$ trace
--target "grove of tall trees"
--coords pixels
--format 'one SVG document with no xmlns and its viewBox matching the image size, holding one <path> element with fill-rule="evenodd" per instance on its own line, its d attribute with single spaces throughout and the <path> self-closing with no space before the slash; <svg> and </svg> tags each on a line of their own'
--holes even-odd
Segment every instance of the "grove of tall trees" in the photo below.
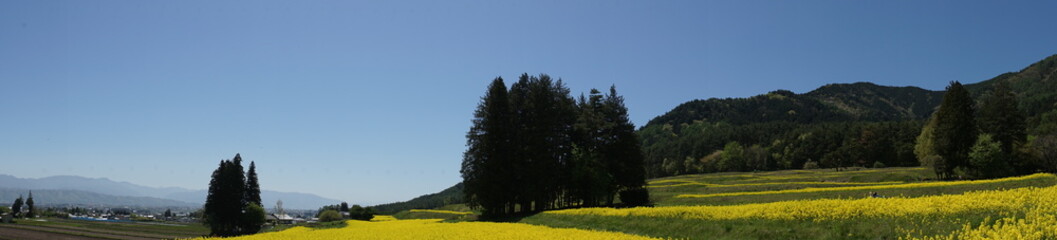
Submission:
<svg viewBox="0 0 1057 240">
<path fill-rule="evenodd" d="M 1032 148 L 1026 146 L 1027 139 L 1025 117 L 1018 107 L 1017 99 L 1005 82 L 998 81 L 990 92 L 982 96 L 985 100 L 979 102 L 979 109 L 967 90 L 958 82 L 951 83 L 938 110 L 923 129 L 917 140 L 916 152 L 926 166 L 930 164 L 940 178 L 968 177 L 973 178 L 993 178 L 1039 171 L 1052 171 L 1053 167 L 1036 160 Z"/>
<path fill-rule="evenodd" d="M 260 204 L 260 194 L 255 165 L 252 161 L 249 173 L 243 171 L 241 155 L 237 154 L 232 160 L 222 160 L 212 175 L 204 208 L 204 223 L 210 227 L 211 235 L 227 237 L 257 233 L 264 223 L 265 213 Z"/>
<path fill-rule="evenodd" d="M 647 205 L 648 193 L 644 188 L 645 176 L 642 154 L 634 127 L 630 122 L 621 96 L 617 95 L 613 86 L 607 95 L 595 90 L 575 101 L 561 80 L 554 81 L 548 75 L 530 76 L 524 73 L 508 90 L 502 78 L 493 80 L 474 114 L 473 124 L 467 135 L 467 146 L 461 171 L 464 185 L 464 198 L 472 208 L 480 208 L 485 218 L 500 217 L 564 207 L 614 205 L 617 195 L 625 205 Z"/>
</svg>

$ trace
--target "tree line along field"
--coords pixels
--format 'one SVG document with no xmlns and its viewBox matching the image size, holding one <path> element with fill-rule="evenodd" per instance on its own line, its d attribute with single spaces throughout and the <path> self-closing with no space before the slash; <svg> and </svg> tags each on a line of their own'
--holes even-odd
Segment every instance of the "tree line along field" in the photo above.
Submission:
<svg viewBox="0 0 1057 240">
<path fill-rule="evenodd" d="M 899 239 L 964 239 L 1006 237 L 1037 239 L 1053 239 L 1057 233 L 1057 175 L 1037 174 L 988 180 L 962 181 L 932 181 L 936 176 L 930 168 L 911 168 L 855 169 L 836 171 L 832 169 L 702 174 L 650 179 L 647 185 L 657 206 L 632 208 L 588 208 L 547 211 L 511 222 L 499 223 L 473 221 L 472 216 L 479 214 L 460 204 L 434 209 L 409 210 L 395 214 L 395 221 L 383 223 L 377 220 L 392 220 L 394 216 L 378 216 L 374 222 L 350 221 L 344 227 L 327 229 L 295 228 L 279 232 L 253 235 L 235 239 L 284 239 L 318 237 L 337 239 L 375 239 L 382 235 L 389 239 L 501 239 L 505 238 L 602 239 L 665 238 L 686 239 Z"/>
<path fill-rule="evenodd" d="M 112 222 L 73 220 L 54 218 L 41 218 L 39 219 L 23 219 L 14 224 L 0 224 L 0 239 L 138 239 L 174 239 L 198 237 L 209 234 L 209 229 L 200 224 L 188 223 L 153 223 L 131 222 Z"/>
</svg>

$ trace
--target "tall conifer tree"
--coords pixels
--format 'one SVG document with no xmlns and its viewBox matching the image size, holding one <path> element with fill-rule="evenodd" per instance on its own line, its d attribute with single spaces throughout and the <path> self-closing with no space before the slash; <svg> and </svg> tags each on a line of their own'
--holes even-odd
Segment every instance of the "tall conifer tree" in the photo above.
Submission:
<svg viewBox="0 0 1057 240">
<path fill-rule="evenodd" d="M 246 176 L 246 193 L 245 191 L 246 198 L 247 203 L 254 203 L 259 206 L 263 206 L 261 200 L 261 192 L 260 188 L 257 174 L 255 168 L 255 162 L 251 161 L 249 169 Z"/>
<path fill-rule="evenodd" d="M 968 92 L 959 82 L 955 81 L 948 86 L 942 102 L 935 115 L 936 119 L 933 131 L 933 142 L 935 151 L 942 159 L 943 164 L 935 164 L 937 172 L 942 178 L 952 178 L 955 168 L 968 166 L 968 153 L 976 141 L 978 131 L 976 127 L 973 100 Z"/>
<path fill-rule="evenodd" d="M 483 214 L 489 217 L 508 214 L 508 206 L 512 206 L 513 200 L 513 179 L 509 179 L 512 173 L 510 163 L 510 141 L 509 130 L 511 132 L 509 104 L 507 89 L 502 78 L 497 77 L 492 82 L 474 114 L 473 124 L 467 135 L 467 144 L 468 148 L 464 155 L 461 173 L 464 179 L 464 196 L 471 207 L 480 207 L 484 210 Z"/>
<path fill-rule="evenodd" d="M 1025 116 L 1018 108 L 1017 100 L 1015 94 L 1009 89 L 1007 81 L 998 81 L 994 86 L 993 91 L 981 102 L 980 111 L 980 127 L 981 132 L 992 135 L 993 139 L 1000 143 L 1002 152 L 1009 156 L 1011 156 L 1015 148 L 1026 142 L 1026 129 Z"/>
<path fill-rule="evenodd" d="M 257 204 L 248 199 L 246 174 L 241 165 L 242 160 L 239 153 L 232 160 L 222 160 L 217 169 L 213 172 L 207 197 L 204 207 L 204 220 L 211 230 L 211 235 L 222 236 L 233 236 L 256 233 L 260 228 L 259 222 L 264 221 L 259 219 L 250 219 L 247 214 L 247 210 L 254 210 L 247 207 Z"/>
<path fill-rule="evenodd" d="M 11 208 L 13 213 L 12 212 L 12 216 L 18 217 L 21 213 L 22 208 L 24 203 L 23 201 L 23 197 L 20 195 L 13 203 Z"/>
<path fill-rule="evenodd" d="M 28 209 L 27 213 L 27 217 L 32 218 L 34 218 L 36 214 L 35 203 L 33 198 L 32 191 L 29 191 L 29 193 L 28 197 L 26 201 L 26 205 Z"/>
<path fill-rule="evenodd" d="M 606 119 L 610 127 L 607 137 L 611 140 L 605 151 L 605 158 L 611 160 L 610 171 L 614 176 L 617 191 L 635 190 L 646 194 L 645 188 L 645 160 L 640 146 L 641 142 L 635 132 L 635 126 L 630 121 L 627 108 L 624 104 L 624 98 L 617 94 L 615 86 L 611 86 L 610 91 L 606 98 L 605 102 L 607 113 Z M 612 205 L 612 198 L 608 204 Z"/>
</svg>

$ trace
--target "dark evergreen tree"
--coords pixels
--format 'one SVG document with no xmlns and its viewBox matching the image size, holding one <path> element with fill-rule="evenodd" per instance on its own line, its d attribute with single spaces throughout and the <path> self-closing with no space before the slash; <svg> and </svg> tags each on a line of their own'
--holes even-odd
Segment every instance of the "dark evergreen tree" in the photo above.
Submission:
<svg viewBox="0 0 1057 240">
<path fill-rule="evenodd" d="M 347 203 L 346 202 L 342 202 L 340 205 L 339 211 L 342 212 L 349 212 L 349 207 Z"/>
<path fill-rule="evenodd" d="M 638 201 L 630 202 L 622 200 L 626 205 L 643 205 L 648 204 L 648 193 L 645 189 L 645 162 L 638 136 L 635 131 L 635 126 L 631 122 L 628 114 L 628 110 L 624 104 L 624 98 L 617 94 L 615 86 L 611 86 L 609 93 L 605 99 L 604 106 L 607 131 L 604 136 L 607 140 L 607 145 L 604 150 L 604 158 L 609 161 L 609 170 L 615 181 L 615 189 L 620 192 L 622 199 L 633 199 Z M 608 204 L 612 205 L 612 196 L 611 192 Z M 647 201 L 641 201 L 644 197 Z"/>
<path fill-rule="evenodd" d="M 204 223 L 211 228 L 211 235 L 222 236 L 233 236 L 256 233 L 260 228 L 256 220 L 248 221 L 247 212 L 251 202 L 247 199 L 247 186 L 246 175 L 241 164 L 242 160 L 239 153 L 232 160 L 222 160 L 219 166 L 213 173 L 204 209 Z"/>
<path fill-rule="evenodd" d="M 943 178 L 953 178 L 954 169 L 968 167 L 968 155 L 971 147 L 975 144 L 978 133 L 976 126 L 973 103 L 971 96 L 959 82 L 955 81 L 948 86 L 942 102 L 936 113 L 935 126 L 933 134 L 933 142 L 936 154 L 941 158 L 944 164 L 935 164 L 937 175 Z"/>
<path fill-rule="evenodd" d="M 36 212 L 35 205 L 32 193 L 32 191 L 30 191 L 25 203 L 28 209 L 26 216 L 26 217 L 30 218 L 34 218 L 36 216 Z"/>
<path fill-rule="evenodd" d="M 563 187 L 568 193 L 564 202 L 569 205 L 597 206 L 607 203 L 617 189 L 614 175 L 609 172 L 611 161 L 607 158 L 607 152 L 603 152 L 606 146 L 607 139 L 605 135 L 608 129 L 605 113 L 604 96 L 597 89 L 591 89 L 589 97 L 580 96 L 577 106 L 579 111 L 577 120 L 574 125 L 573 152 L 573 157 L 566 167 L 570 175 Z"/>
<path fill-rule="evenodd" d="M 563 183 L 567 181 L 568 172 L 566 167 L 572 156 L 572 145 L 573 126 L 577 118 L 575 102 L 570 96 L 570 92 L 561 80 L 553 81 L 548 75 L 542 74 L 537 77 L 531 77 L 529 83 L 528 108 L 516 110 L 527 112 L 531 121 L 527 127 L 521 135 L 526 142 L 522 154 L 526 159 L 527 165 L 524 172 L 523 180 L 532 183 L 525 186 L 525 197 L 521 199 L 523 211 L 536 212 L 555 207 L 563 190 Z"/>
<path fill-rule="evenodd" d="M 467 146 L 461 171 L 463 177 L 464 197 L 470 206 L 481 209 L 485 218 L 540 211 L 561 207 L 580 206 L 612 205 L 618 192 L 628 190 L 628 196 L 620 195 L 626 204 L 646 204 L 649 195 L 645 190 L 645 171 L 641 149 L 622 99 L 612 87 L 608 96 L 592 89 L 590 100 L 581 96 L 579 103 L 571 97 L 562 80 L 553 81 L 548 75 L 531 76 L 523 73 L 508 91 L 500 78 L 493 81 L 474 114 L 473 125 L 467 135 Z"/>
<path fill-rule="evenodd" d="M 204 205 L 203 222 L 210 227 L 211 235 L 216 236 L 235 236 L 236 232 L 233 218 L 238 214 L 231 210 L 241 210 L 241 208 L 232 208 L 231 198 L 226 197 L 229 189 L 225 184 L 231 163 L 227 160 L 222 160 L 217 168 L 212 175 L 206 201 Z"/>
<path fill-rule="evenodd" d="M 467 135 L 467 150 L 464 154 L 464 158 L 460 172 L 463 176 L 464 198 L 469 206 L 482 209 L 482 214 L 486 217 L 499 216 L 509 214 L 513 207 L 515 190 L 512 186 L 515 182 L 513 168 L 510 130 L 512 130 L 510 117 L 508 93 L 502 78 L 495 78 L 489 86 L 486 94 L 479 104 L 474 114 L 473 124 Z"/>
<path fill-rule="evenodd" d="M 13 203 L 11 208 L 13 217 L 18 217 L 21 215 L 22 209 L 24 203 L 23 201 L 23 197 L 20 195 Z"/>
<path fill-rule="evenodd" d="M 979 126 L 982 133 L 990 134 L 994 140 L 1000 144 L 1001 150 L 1005 156 L 1011 157 L 1010 165 L 1017 169 L 1020 173 L 1027 173 L 1033 170 L 1028 164 L 1015 158 L 1014 151 L 1021 146 L 1027 141 L 1026 127 L 1026 122 L 1024 114 L 1018 108 L 1018 103 L 1015 95 L 1010 89 L 1006 81 L 998 81 L 994 86 L 992 92 L 981 101 L 980 110 Z"/>
<path fill-rule="evenodd" d="M 249 169 L 246 175 L 246 188 L 245 197 L 247 202 L 257 204 L 257 206 L 263 206 L 261 200 L 260 194 L 261 194 L 258 178 L 257 174 L 255 170 L 255 164 L 252 160 Z"/>
</svg>

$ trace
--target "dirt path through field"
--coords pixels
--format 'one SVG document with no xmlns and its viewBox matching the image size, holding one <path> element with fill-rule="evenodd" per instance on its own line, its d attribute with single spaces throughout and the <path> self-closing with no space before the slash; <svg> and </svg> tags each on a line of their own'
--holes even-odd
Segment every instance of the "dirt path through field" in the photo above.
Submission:
<svg viewBox="0 0 1057 240">
<path fill-rule="evenodd" d="M 56 228 L 22 225 L 11 225 L 5 224 L 0 226 L 0 235 L 6 238 L 19 239 L 108 239 L 131 240 L 155 240 L 160 238 L 153 238 L 129 236 L 91 232 L 71 230 Z M 23 235 L 8 237 L 5 233 L 10 231 L 12 234 Z M 45 235 L 48 237 L 36 237 Z"/>
</svg>

